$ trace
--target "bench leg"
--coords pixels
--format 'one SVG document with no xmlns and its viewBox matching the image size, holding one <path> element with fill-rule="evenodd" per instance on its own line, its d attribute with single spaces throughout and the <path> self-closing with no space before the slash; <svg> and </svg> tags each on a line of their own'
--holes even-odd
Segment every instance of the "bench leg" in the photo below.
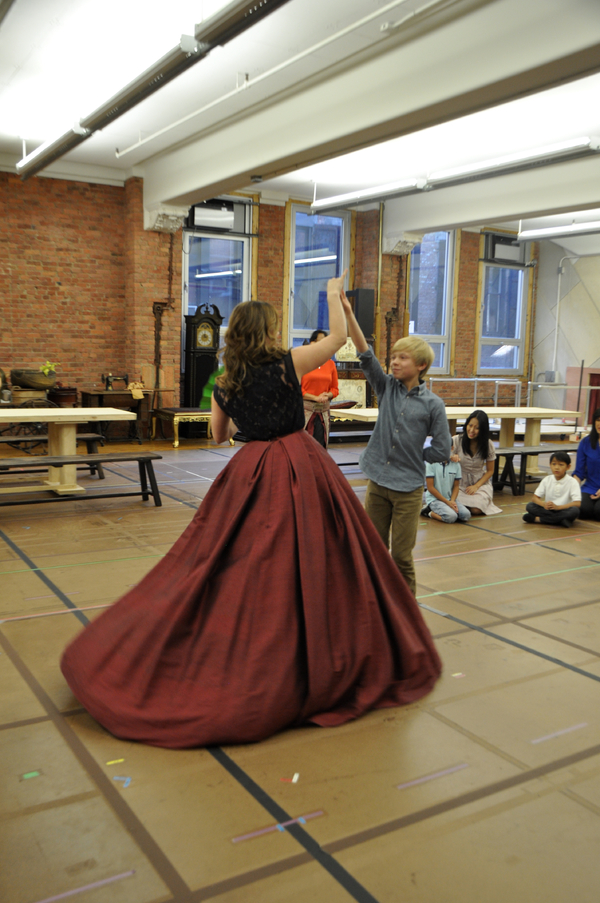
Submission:
<svg viewBox="0 0 600 903">
<path fill-rule="evenodd" d="M 496 458 L 495 468 L 493 480 L 494 489 L 502 490 L 508 481 L 510 483 L 513 495 L 519 494 L 514 467 L 514 455 L 502 456 L 505 460 L 502 472 L 498 478 L 499 462 L 499 457 Z"/>
<path fill-rule="evenodd" d="M 145 462 L 140 460 L 138 463 L 140 481 L 142 492 L 143 500 L 147 501 L 149 497 L 147 479 L 146 475 Z"/>
<path fill-rule="evenodd" d="M 514 456 L 510 455 L 512 456 L 506 458 L 505 467 L 503 473 L 507 471 L 508 477 L 510 482 L 513 495 L 523 494 L 523 492 L 519 492 L 518 489 L 514 467 Z"/>
<path fill-rule="evenodd" d="M 147 460 L 145 463 L 154 501 L 156 506 L 158 507 L 162 506 L 162 502 L 159 491 L 158 486 L 153 468 L 152 460 Z"/>
<path fill-rule="evenodd" d="M 519 494 L 524 496 L 526 488 L 527 466 L 527 454 L 521 454 L 521 464 L 519 478 Z"/>
<path fill-rule="evenodd" d="M 85 442 L 88 454 L 98 454 L 98 444 L 97 440 L 85 440 Z M 98 463 L 90 465 L 90 471 L 92 475 L 97 472 L 99 479 L 105 479 L 105 477 L 103 469 L 102 464 Z"/>
</svg>

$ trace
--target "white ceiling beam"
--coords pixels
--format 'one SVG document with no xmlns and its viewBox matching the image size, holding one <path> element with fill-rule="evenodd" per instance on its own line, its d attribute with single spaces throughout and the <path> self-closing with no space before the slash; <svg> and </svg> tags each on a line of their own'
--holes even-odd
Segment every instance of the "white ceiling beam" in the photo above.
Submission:
<svg viewBox="0 0 600 903">
<path fill-rule="evenodd" d="M 385 253 L 389 253 L 394 245 L 396 235 L 406 230 L 426 232 L 473 226 L 486 222 L 498 223 L 600 207 L 600 157 L 591 157 L 580 160 L 568 162 L 455 186 L 390 200 L 385 203 L 383 247 Z"/>
<path fill-rule="evenodd" d="M 261 175 L 264 179 L 386 139 L 411 132 L 600 71 L 600 4 L 593 0 L 530 0 L 524 5 L 521 0 L 457 0 L 404 35 L 395 35 L 325 72 L 321 72 L 270 102 L 248 108 L 181 145 L 144 163 L 145 203 L 191 204 L 224 191 L 248 186 L 253 175 Z"/>
</svg>

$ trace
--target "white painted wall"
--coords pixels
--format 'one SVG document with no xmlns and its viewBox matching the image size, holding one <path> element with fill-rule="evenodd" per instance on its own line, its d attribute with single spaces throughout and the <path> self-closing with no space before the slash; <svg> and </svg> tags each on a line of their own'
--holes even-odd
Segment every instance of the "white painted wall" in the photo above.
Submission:
<svg viewBox="0 0 600 903">
<path fill-rule="evenodd" d="M 579 373 L 582 360 L 584 368 L 600 369 L 600 255 L 562 260 L 564 270 L 560 282 L 560 301 L 558 309 L 558 338 L 556 342 L 557 305 L 558 301 L 558 268 L 562 258 L 570 252 L 550 241 L 540 242 L 536 314 L 533 355 L 534 365 L 534 378 L 542 378 L 545 370 L 552 370 L 556 343 L 556 366 L 560 381 L 564 383 L 569 375 L 572 384 L 575 372 Z M 533 402 L 542 406 L 557 407 L 571 407 L 578 393 L 549 387 L 537 391 L 533 397 Z M 567 373 L 568 368 L 575 369 Z"/>
</svg>

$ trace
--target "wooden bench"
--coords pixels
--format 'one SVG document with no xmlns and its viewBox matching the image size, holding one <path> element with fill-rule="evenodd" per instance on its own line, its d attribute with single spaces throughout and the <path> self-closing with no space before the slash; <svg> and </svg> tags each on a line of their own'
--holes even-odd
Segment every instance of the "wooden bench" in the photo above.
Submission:
<svg viewBox="0 0 600 903">
<path fill-rule="evenodd" d="M 540 482 L 540 476 L 527 476 L 527 459 L 542 454 L 551 454 L 561 451 L 569 453 L 576 453 L 579 444 L 561 443 L 563 444 L 551 444 L 532 446 L 523 446 L 501 447 L 495 449 L 496 454 L 494 474 L 492 479 L 494 490 L 503 490 L 507 482 L 511 486 L 513 495 L 524 495 L 526 482 Z M 520 456 L 520 468 L 518 476 L 514 469 L 514 460 L 515 456 Z M 501 473 L 499 475 L 500 457 L 506 459 Z"/>
<path fill-rule="evenodd" d="M 3 434 L 0 438 L 0 444 L 7 444 L 12 447 L 19 447 L 25 444 L 33 446 L 49 442 L 47 434 L 33 435 L 11 435 Z M 85 442 L 88 455 L 93 455 L 98 454 L 98 444 L 104 446 L 104 439 L 102 435 L 94 433 L 77 433 L 76 438 L 78 442 Z M 89 469 L 92 476 L 97 472 L 99 479 L 104 479 L 104 473 L 101 464 L 96 464 L 86 465 L 85 469 Z M 40 472 L 42 471 L 31 469 L 30 473 Z"/>
<path fill-rule="evenodd" d="M 157 419 L 159 421 L 162 439 L 165 439 L 163 428 L 163 421 L 170 422 L 173 427 L 173 448 L 179 447 L 179 423 L 198 423 L 203 422 L 207 424 L 207 438 L 211 440 L 212 436 L 211 423 L 212 415 L 210 410 L 202 410 L 195 408 L 172 407 L 156 409 L 152 410 L 152 426 L 151 437 L 154 441 L 156 434 Z M 232 446 L 235 444 L 234 439 L 230 438 L 228 443 Z"/>
<path fill-rule="evenodd" d="M 141 489 L 134 491 L 119 491 L 111 493 L 62 494 L 53 497 L 35 498 L 23 500 L 0 501 L 0 505 L 21 504 L 67 500 L 111 498 L 126 496 L 142 496 L 145 502 L 152 495 L 156 506 L 161 506 L 162 502 L 152 464 L 154 460 L 162 459 L 162 455 L 152 452 L 137 453 L 133 452 L 113 453 L 106 453 L 69 456 L 59 456 L 15 457 L 0 459 L 0 475 L 14 472 L 21 474 L 40 472 L 37 468 L 45 470 L 49 467 L 61 467 L 81 463 L 99 470 L 102 464 L 138 461 Z M 17 486 L 0 488 L 0 494 L 17 493 L 24 491 L 45 491 L 43 486 L 28 486 L 26 490 Z M 48 493 L 53 490 L 48 487 Z"/>
</svg>

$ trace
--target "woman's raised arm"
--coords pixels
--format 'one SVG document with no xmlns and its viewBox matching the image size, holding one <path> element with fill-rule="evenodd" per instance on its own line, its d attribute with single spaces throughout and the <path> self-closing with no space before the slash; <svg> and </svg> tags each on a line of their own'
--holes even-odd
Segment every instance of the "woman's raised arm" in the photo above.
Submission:
<svg viewBox="0 0 600 903">
<path fill-rule="evenodd" d="M 306 374 L 320 366 L 328 360 L 345 344 L 347 336 L 346 317 L 342 306 L 343 284 L 347 270 L 340 276 L 329 280 L 327 286 L 327 297 L 329 313 L 329 324 L 330 334 L 318 342 L 292 349 L 291 354 L 295 370 L 299 380 Z"/>
</svg>

